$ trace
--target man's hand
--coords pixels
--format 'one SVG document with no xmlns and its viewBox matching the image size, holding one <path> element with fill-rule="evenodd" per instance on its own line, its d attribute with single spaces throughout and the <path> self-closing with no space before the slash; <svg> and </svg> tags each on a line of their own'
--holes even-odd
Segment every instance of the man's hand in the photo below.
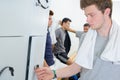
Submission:
<svg viewBox="0 0 120 80">
<path fill-rule="evenodd" d="M 36 77 L 37 75 L 38 80 L 49 80 L 53 79 L 54 75 L 53 71 L 48 67 L 41 67 L 43 68 L 39 68 L 35 69 Z"/>
</svg>

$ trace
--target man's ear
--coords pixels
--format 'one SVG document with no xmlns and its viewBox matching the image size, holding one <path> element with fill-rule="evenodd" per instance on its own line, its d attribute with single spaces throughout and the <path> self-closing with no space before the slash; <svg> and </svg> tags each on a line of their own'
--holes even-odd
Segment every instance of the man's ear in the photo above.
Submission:
<svg viewBox="0 0 120 80">
<path fill-rule="evenodd" d="M 104 15 L 109 16 L 110 14 L 110 10 L 111 12 L 110 8 L 106 8 L 104 14 Z"/>
</svg>

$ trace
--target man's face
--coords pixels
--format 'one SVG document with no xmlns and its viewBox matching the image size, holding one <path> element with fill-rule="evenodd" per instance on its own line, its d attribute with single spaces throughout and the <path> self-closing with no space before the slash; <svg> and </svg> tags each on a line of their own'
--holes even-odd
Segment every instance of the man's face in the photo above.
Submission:
<svg viewBox="0 0 120 80">
<path fill-rule="evenodd" d="M 52 16 L 49 16 L 48 25 L 49 28 L 52 24 Z"/>
<path fill-rule="evenodd" d="M 70 21 L 65 22 L 67 23 L 64 22 L 63 25 L 62 25 L 65 30 L 67 30 L 65 29 L 70 27 Z"/>
<path fill-rule="evenodd" d="M 84 32 L 87 32 L 89 28 L 89 26 L 84 26 Z"/>
<path fill-rule="evenodd" d="M 84 10 L 85 14 L 87 18 L 87 22 L 90 24 L 91 28 L 95 30 L 100 29 L 103 25 L 105 21 L 104 14 L 99 10 L 98 9 L 95 5 L 93 5 L 86 7 Z"/>
</svg>

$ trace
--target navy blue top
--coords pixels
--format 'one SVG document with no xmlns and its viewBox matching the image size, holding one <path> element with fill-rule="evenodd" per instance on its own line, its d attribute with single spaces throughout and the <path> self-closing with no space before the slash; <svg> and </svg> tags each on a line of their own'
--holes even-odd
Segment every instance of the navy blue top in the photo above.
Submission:
<svg viewBox="0 0 120 80">
<path fill-rule="evenodd" d="M 45 59 L 48 65 L 50 66 L 54 64 L 53 56 L 52 49 L 52 45 L 51 41 L 50 32 L 48 31 L 47 35 L 46 42 L 45 55 Z"/>
</svg>

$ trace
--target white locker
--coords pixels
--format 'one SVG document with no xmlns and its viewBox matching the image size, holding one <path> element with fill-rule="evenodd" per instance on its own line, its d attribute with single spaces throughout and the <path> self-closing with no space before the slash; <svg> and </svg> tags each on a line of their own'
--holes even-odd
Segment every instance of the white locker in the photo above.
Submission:
<svg viewBox="0 0 120 80">
<path fill-rule="evenodd" d="M 43 55 L 45 48 L 44 49 L 45 45 L 46 44 L 44 44 L 46 40 L 46 37 L 42 36 L 33 36 L 23 37 L 19 36 L 15 36 L 13 37 L 0 37 L 0 48 L 3 48 L 1 49 L 0 50 L 0 80 L 36 80 L 36 77 L 34 71 L 34 67 L 37 65 L 42 66 L 44 58 L 44 53 Z M 1 70 L 8 66 L 12 67 L 14 70 L 13 72 L 14 76 L 12 76 L 10 70 L 9 72 L 9 67 L 7 70 L 7 68 L 3 71 Z"/>
<path fill-rule="evenodd" d="M 9 66 L 14 68 L 14 76 L 11 76 L 11 74 L 9 70 L 10 69 L 6 69 L 2 72 L 0 76 L 0 80 L 25 80 L 26 70 L 27 57 L 26 59 L 28 53 L 27 49 L 28 51 L 28 38 L 22 37 L 0 37 L 0 73 L 1 71 L 4 67 L 5 67 Z"/>
<path fill-rule="evenodd" d="M 49 2 L 50 4 L 51 0 L 0 0 L 0 80 L 37 80 L 34 71 L 34 66 L 37 65 L 42 66 L 44 58 L 45 45 L 46 41 L 46 37 L 48 21 L 49 7 Z M 11 74 L 11 68 L 12 68 L 14 75 L 13 77 Z"/>
<path fill-rule="evenodd" d="M 31 38 L 31 46 L 29 58 L 30 58 L 29 61 L 30 59 L 29 66 L 27 69 L 29 70 L 28 75 L 28 80 L 36 80 L 36 76 L 34 72 L 34 69 L 36 65 L 42 66 L 43 64 L 44 56 L 45 55 L 41 53 L 44 53 L 45 47 L 44 49 L 45 45 L 46 44 L 44 44 L 46 40 L 46 37 L 42 36 L 34 36 L 32 37 Z"/>
<path fill-rule="evenodd" d="M 21 36 L 28 35 L 45 35 L 46 33 L 48 18 L 48 7 L 47 9 L 43 9 L 40 5 L 35 5 L 38 4 L 38 0 L 5 0 L 0 0 L 0 36 L 16 36 L 21 35 L 19 36 L 23 35 Z M 40 1 L 43 3 L 47 2 L 46 1 L 47 0 L 39 0 Z M 42 4 L 44 5 L 46 5 L 44 4 Z M 46 4 L 47 5 L 47 3 Z"/>
</svg>

